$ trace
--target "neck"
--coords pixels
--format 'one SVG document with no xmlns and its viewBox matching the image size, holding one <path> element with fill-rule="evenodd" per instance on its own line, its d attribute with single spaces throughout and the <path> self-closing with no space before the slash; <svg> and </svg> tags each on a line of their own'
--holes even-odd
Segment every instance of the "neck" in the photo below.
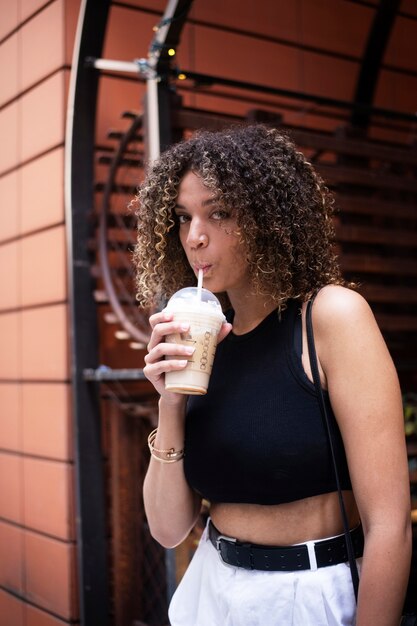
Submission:
<svg viewBox="0 0 417 626">
<path fill-rule="evenodd" d="M 233 309 L 235 313 L 233 323 L 233 332 L 238 335 L 247 333 L 252 330 L 270 313 L 278 306 L 270 297 L 257 295 L 252 295 L 247 293 L 242 295 L 234 294 L 228 294 Z"/>
</svg>

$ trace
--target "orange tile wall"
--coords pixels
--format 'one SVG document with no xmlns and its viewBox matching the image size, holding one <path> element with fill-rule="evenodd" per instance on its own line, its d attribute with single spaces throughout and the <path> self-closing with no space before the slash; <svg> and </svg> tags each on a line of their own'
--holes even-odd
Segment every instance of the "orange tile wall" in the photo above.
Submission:
<svg viewBox="0 0 417 626">
<path fill-rule="evenodd" d="M 0 0 L 0 138 L 0 510 L 0 626 L 56 626 L 79 621 L 76 573 L 73 457 L 69 375 L 66 245 L 64 210 L 64 141 L 67 88 L 75 28 L 80 2 L 76 0 Z"/>
</svg>

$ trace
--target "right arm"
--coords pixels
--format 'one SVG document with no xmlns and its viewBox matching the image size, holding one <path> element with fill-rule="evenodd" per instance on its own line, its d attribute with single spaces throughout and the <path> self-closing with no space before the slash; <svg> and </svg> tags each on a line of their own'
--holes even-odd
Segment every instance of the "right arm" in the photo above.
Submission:
<svg viewBox="0 0 417 626">
<path fill-rule="evenodd" d="M 149 466 L 144 483 L 143 491 L 145 510 L 152 536 L 163 546 L 169 548 L 174 547 L 184 540 L 194 525 L 200 512 L 201 500 L 189 486 L 185 478 L 182 459 L 174 463 L 163 463 L 151 456 Z M 184 446 L 184 434 L 185 412 L 187 396 L 165 390 L 165 372 L 185 367 L 189 354 L 185 346 L 167 343 L 163 340 L 166 335 L 184 331 L 179 324 L 174 322 L 171 314 L 161 312 L 150 317 L 152 333 L 148 346 L 148 353 L 145 357 L 144 373 L 160 394 L 158 428 L 154 444 L 155 448 L 181 450 Z M 166 355 L 178 357 L 175 359 L 165 360 Z"/>
<path fill-rule="evenodd" d="M 183 459 L 173 463 L 162 463 L 151 456 L 148 470 L 145 478 L 143 491 L 146 514 L 152 536 L 162 545 L 167 548 L 174 547 L 185 539 L 196 522 L 200 511 L 201 499 L 188 485 L 184 476 Z M 154 444 L 156 448 L 181 450 L 184 445 L 184 417 L 186 396 L 182 396 L 184 407 L 168 404 L 162 396 L 159 401 L 159 413 L 158 432 Z"/>
<path fill-rule="evenodd" d="M 184 540 L 197 521 L 201 506 L 201 498 L 189 486 L 185 478 L 182 460 L 168 464 L 160 462 L 151 456 L 148 470 L 145 478 L 143 490 L 145 509 L 152 536 L 164 547 L 174 547 Z M 165 343 L 165 336 L 188 330 L 173 320 L 173 315 L 164 311 L 151 316 L 150 321 L 152 332 L 145 361 L 144 373 L 160 394 L 158 430 L 154 444 L 154 448 L 182 450 L 184 446 L 184 436 L 185 414 L 187 395 L 165 391 L 165 373 L 174 369 L 179 370 L 184 368 L 190 355 L 185 345 Z M 232 325 L 225 323 L 219 334 L 219 342 L 227 335 Z M 166 360 L 164 356 L 177 357 Z"/>
</svg>

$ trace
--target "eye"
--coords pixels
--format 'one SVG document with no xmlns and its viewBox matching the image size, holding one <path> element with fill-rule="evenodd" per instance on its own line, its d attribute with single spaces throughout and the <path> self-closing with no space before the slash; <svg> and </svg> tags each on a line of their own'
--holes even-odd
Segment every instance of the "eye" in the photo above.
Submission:
<svg viewBox="0 0 417 626">
<path fill-rule="evenodd" d="M 213 211 L 210 216 L 211 218 L 217 221 L 228 219 L 230 217 L 230 213 L 227 211 L 222 209 L 218 209 L 214 211 Z"/>
<path fill-rule="evenodd" d="M 190 218 L 189 217 L 188 215 L 184 214 L 176 214 L 176 218 L 177 218 L 179 224 L 182 225 L 188 222 Z"/>
</svg>

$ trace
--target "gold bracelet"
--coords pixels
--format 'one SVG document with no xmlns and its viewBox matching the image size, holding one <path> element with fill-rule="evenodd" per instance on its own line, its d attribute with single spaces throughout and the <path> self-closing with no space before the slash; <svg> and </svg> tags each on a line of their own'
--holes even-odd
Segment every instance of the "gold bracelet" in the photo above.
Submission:
<svg viewBox="0 0 417 626">
<path fill-rule="evenodd" d="M 150 433 L 148 437 L 148 445 L 150 452 L 151 456 L 160 462 L 165 463 L 172 463 L 176 462 L 180 460 L 184 457 L 184 449 L 178 450 L 173 449 L 175 448 L 165 449 L 159 449 L 154 447 L 154 442 L 156 438 L 157 432 L 157 428 Z"/>
</svg>

